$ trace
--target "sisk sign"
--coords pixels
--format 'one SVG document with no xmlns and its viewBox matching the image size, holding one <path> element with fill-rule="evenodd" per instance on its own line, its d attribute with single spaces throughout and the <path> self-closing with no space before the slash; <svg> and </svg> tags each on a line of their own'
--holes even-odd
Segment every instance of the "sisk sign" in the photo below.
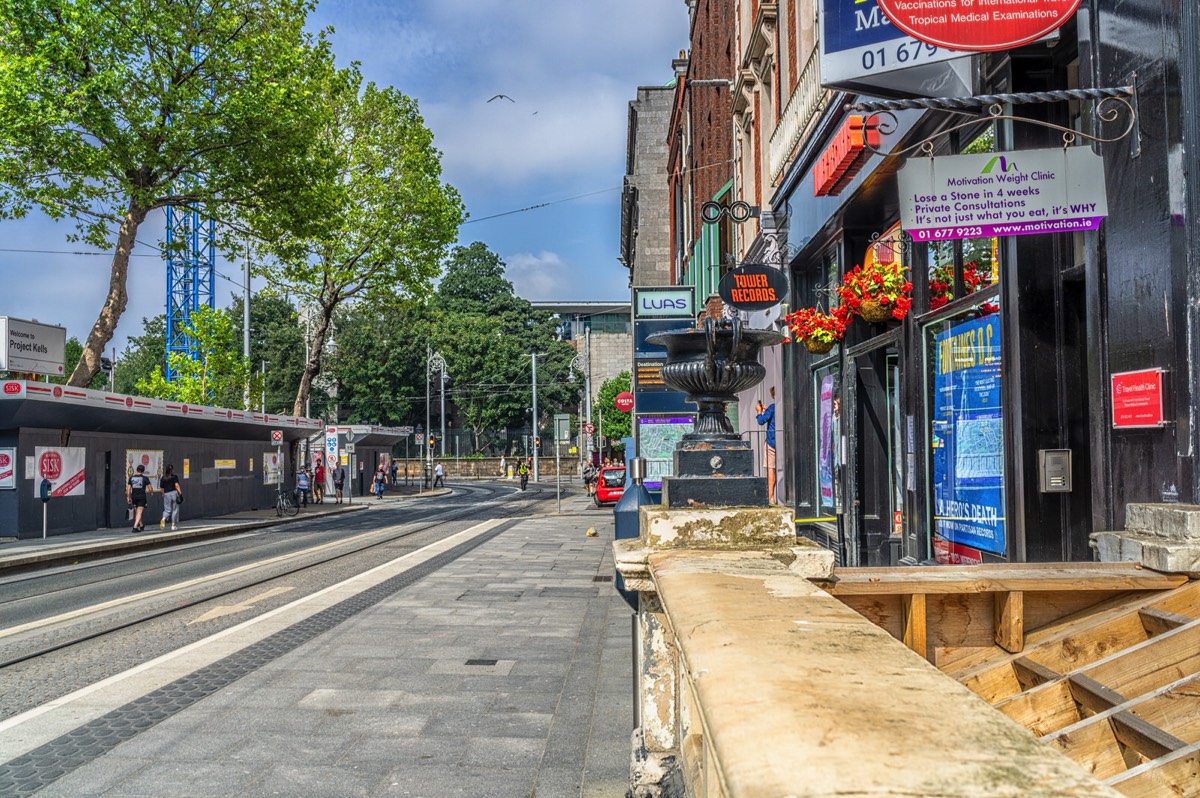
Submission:
<svg viewBox="0 0 1200 798">
<path fill-rule="evenodd" d="M 820 0 L 820 68 L 822 85 L 851 88 L 855 85 L 871 85 L 920 94 L 948 96 L 967 89 L 965 82 L 946 61 L 964 59 L 960 64 L 967 64 L 963 54 L 919 41 L 893 25 L 875 0 Z"/>
<path fill-rule="evenodd" d="M 634 288 L 634 319 L 681 318 L 692 318 L 695 314 L 694 287 L 655 287 Z"/>
</svg>

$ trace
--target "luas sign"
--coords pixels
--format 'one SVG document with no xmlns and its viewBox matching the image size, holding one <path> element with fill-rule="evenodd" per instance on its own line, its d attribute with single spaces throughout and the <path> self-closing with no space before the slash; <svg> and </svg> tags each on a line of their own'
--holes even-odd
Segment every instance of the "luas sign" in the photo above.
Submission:
<svg viewBox="0 0 1200 798">
<path fill-rule="evenodd" d="M 690 287 L 647 287 L 634 289 L 634 319 L 681 318 L 692 318 L 695 314 L 694 288 Z"/>
<path fill-rule="evenodd" d="M 1079 7 L 1081 0 L 878 0 L 878 5 L 893 25 L 916 39 L 938 47 L 959 51 L 984 52 L 1007 50 L 1033 42 L 1055 31 L 1069 20 Z"/>
</svg>

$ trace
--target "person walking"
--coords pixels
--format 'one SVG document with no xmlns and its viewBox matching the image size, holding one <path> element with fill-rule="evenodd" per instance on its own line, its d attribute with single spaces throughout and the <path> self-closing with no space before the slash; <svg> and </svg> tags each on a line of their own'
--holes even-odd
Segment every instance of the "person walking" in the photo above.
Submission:
<svg viewBox="0 0 1200 798">
<path fill-rule="evenodd" d="M 296 483 L 296 489 L 299 496 L 298 504 L 301 506 L 307 506 L 308 502 L 310 487 L 310 478 L 306 468 L 302 468 L 297 472 Z"/>
<path fill-rule="evenodd" d="M 434 480 L 433 487 L 444 487 L 444 472 L 443 465 L 439 462 L 435 464 L 434 473 Z"/>
<path fill-rule="evenodd" d="M 373 492 L 375 493 L 377 500 L 381 500 L 384 493 L 386 478 L 386 472 L 384 466 L 381 465 L 377 470 L 373 479 Z"/>
<path fill-rule="evenodd" d="M 313 481 L 313 495 L 315 504 L 323 504 L 324 488 L 326 477 L 326 473 L 323 461 L 319 460 L 314 468 Z"/>
<path fill-rule="evenodd" d="M 775 390 L 772 386 L 769 390 L 771 403 L 765 406 L 761 400 L 756 403 L 757 423 L 766 426 L 766 438 L 764 450 L 764 469 L 767 478 L 768 492 L 768 500 L 770 504 L 776 504 L 776 455 Z"/>
<path fill-rule="evenodd" d="M 334 470 L 332 475 L 335 491 L 335 503 L 342 504 L 343 491 L 346 475 L 345 466 L 339 465 Z"/>
<path fill-rule="evenodd" d="M 159 483 L 159 488 L 163 495 L 164 504 L 162 517 L 160 521 L 160 530 L 165 528 L 166 522 L 170 520 L 172 530 L 176 530 L 179 519 L 179 508 L 183 501 L 182 493 L 180 487 L 180 481 L 173 471 L 173 466 L 168 464 L 165 468 Z"/>
<path fill-rule="evenodd" d="M 145 466 L 140 464 L 135 468 L 135 473 L 128 478 L 126 489 L 127 501 L 128 505 L 133 511 L 133 527 L 132 531 L 134 534 L 144 531 L 143 515 L 146 507 L 147 495 L 151 486 L 150 478 L 145 475 Z"/>
<path fill-rule="evenodd" d="M 585 487 L 586 493 L 589 497 L 593 496 L 595 492 L 597 473 L 595 466 L 589 461 L 584 467 L 582 475 Z"/>
<path fill-rule="evenodd" d="M 390 467 L 390 484 L 394 486 L 398 485 L 398 463 L 392 459 Z"/>
<path fill-rule="evenodd" d="M 500 470 L 500 478 L 503 479 L 507 477 L 507 462 L 506 458 L 502 453 L 500 460 L 499 466 Z"/>
</svg>

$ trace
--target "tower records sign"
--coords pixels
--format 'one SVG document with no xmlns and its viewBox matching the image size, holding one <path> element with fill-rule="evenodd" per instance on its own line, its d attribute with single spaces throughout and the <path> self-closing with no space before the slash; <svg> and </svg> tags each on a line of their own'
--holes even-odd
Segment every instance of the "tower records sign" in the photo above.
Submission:
<svg viewBox="0 0 1200 798">
<path fill-rule="evenodd" d="M 719 283 L 718 291 L 721 298 L 725 303 L 741 311 L 759 311 L 768 309 L 782 302 L 787 298 L 788 286 L 788 278 L 782 270 L 765 265 L 752 263 L 743 265 L 726 274 Z"/>
<path fill-rule="evenodd" d="M 935 46 L 957 51 L 984 52 L 1007 50 L 1033 42 L 1055 31 L 1069 20 L 1079 7 L 1081 0 L 878 0 L 878 5 L 893 25 L 916 39 Z"/>
</svg>

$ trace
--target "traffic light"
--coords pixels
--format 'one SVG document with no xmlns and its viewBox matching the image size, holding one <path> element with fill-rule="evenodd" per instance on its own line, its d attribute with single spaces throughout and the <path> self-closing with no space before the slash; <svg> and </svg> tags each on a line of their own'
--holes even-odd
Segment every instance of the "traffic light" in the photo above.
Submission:
<svg viewBox="0 0 1200 798">
<path fill-rule="evenodd" d="M 435 438 L 431 435 L 432 436 L 429 436 L 428 444 L 431 449 L 435 448 L 436 442 Z"/>
<path fill-rule="evenodd" d="M 541 441 L 540 436 L 535 438 L 535 446 L 539 448 L 540 448 Z"/>
</svg>

